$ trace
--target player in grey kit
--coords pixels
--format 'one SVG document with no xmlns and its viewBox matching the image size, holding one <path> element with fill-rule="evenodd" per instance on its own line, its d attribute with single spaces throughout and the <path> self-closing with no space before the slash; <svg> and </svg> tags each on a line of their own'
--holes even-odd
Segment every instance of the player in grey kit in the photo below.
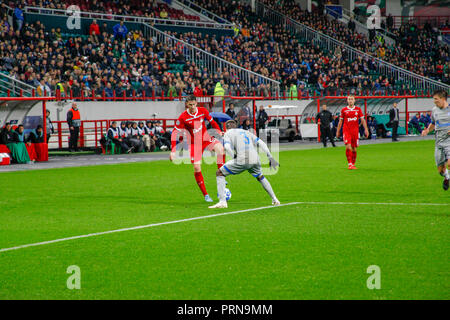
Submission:
<svg viewBox="0 0 450 320">
<path fill-rule="evenodd" d="M 223 137 L 224 149 L 233 159 L 226 162 L 221 168 L 217 170 L 216 174 L 219 202 L 208 208 L 227 208 L 226 193 L 225 195 L 226 182 L 225 177 L 230 174 L 238 174 L 246 170 L 257 179 L 272 199 L 272 205 L 280 205 L 279 201 L 275 195 L 269 182 L 262 173 L 261 165 L 256 146 L 258 146 L 266 153 L 270 163 L 271 168 L 275 169 L 279 164 L 272 156 L 266 144 L 252 133 L 246 130 L 240 129 L 236 129 L 237 124 L 233 119 L 226 122 L 227 130 Z"/>
<path fill-rule="evenodd" d="M 444 177 L 443 186 L 444 191 L 449 189 L 449 182 L 450 178 L 448 168 L 450 168 L 450 112 L 449 103 L 447 102 L 448 94 L 445 90 L 438 90 L 433 93 L 434 104 L 437 106 L 432 109 L 431 123 L 427 128 L 422 131 L 422 136 L 426 136 L 431 131 L 435 129 L 436 142 L 435 149 L 435 158 L 438 171 Z"/>
</svg>

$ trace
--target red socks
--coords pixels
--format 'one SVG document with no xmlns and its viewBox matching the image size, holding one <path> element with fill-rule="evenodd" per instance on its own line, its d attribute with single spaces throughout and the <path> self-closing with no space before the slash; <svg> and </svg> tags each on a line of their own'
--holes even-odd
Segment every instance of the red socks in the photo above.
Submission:
<svg viewBox="0 0 450 320">
<path fill-rule="evenodd" d="M 356 161 L 357 156 L 357 152 L 355 151 L 351 151 L 353 150 L 346 149 L 346 155 L 348 163 L 348 164 L 352 164 L 354 165 Z"/>
<path fill-rule="evenodd" d="M 225 162 L 225 153 L 223 156 L 219 155 L 217 155 L 217 166 L 219 170 L 224 164 Z"/>
<path fill-rule="evenodd" d="M 349 164 L 353 164 L 353 152 L 351 150 L 347 149 L 346 150 L 346 155 L 348 163 Z"/>
<path fill-rule="evenodd" d="M 208 194 L 206 190 L 205 183 L 204 185 L 204 180 L 203 176 L 201 172 L 194 172 L 194 175 L 197 183 L 200 189 L 204 196 Z"/>
</svg>

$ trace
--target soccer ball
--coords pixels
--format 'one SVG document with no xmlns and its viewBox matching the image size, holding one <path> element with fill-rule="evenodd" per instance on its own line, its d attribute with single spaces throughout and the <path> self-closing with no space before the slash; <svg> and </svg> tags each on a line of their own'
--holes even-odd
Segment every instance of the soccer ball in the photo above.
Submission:
<svg viewBox="0 0 450 320">
<path fill-rule="evenodd" d="M 226 201 L 229 201 L 230 200 L 232 195 L 230 190 L 227 188 L 225 188 L 225 193 Z M 219 194 L 217 194 L 218 199 L 219 198 Z"/>
</svg>

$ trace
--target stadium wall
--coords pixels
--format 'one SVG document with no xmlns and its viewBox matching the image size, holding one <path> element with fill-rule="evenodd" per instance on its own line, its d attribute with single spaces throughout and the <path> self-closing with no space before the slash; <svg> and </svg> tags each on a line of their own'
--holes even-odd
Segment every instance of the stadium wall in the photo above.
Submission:
<svg viewBox="0 0 450 320">
<path fill-rule="evenodd" d="M 51 30 L 53 28 L 61 28 L 61 32 L 63 33 L 88 35 L 88 31 L 93 19 L 80 17 L 81 25 L 80 30 L 75 30 L 67 28 L 67 16 L 62 16 L 35 14 L 27 13 L 25 16 L 25 20 L 30 23 L 33 23 L 39 21 L 44 25 L 47 31 Z M 170 31 L 174 32 L 183 33 L 195 31 L 196 32 L 201 32 L 202 34 L 215 35 L 218 37 L 225 36 L 233 36 L 233 31 L 231 30 L 196 27 L 192 27 L 169 25 L 155 24 L 154 27 L 164 32 Z M 108 30 L 111 34 L 114 27 L 118 22 L 117 20 L 112 20 L 96 19 L 99 25 L 107 24 Z M 128 22 L 123 23 L 127 26 L 128 30 L 142 30 L 142 23 Z"/>
<path fill-rule="evenodd" d="M 128 119 L 135 118 L 144 119 L 159 118 L 170 119 L 177 118 L 185 109 L 184 102 L 177 101 L 151 102 L 147 101 L 121 102 L 88 102 L 78 101 L 77 103 L 81 116 L 82 120 L 115 119 Z M 71 103 L 49 102 L 46 109 L 50 110 L 53 120 L 65 121 L 67 112 L 71 107 Z"/>
<path fill-rule="evenodd" d="M 138 119 L 150 119 L 154 118 L 165 119 L 176 119 L 185 110 L 184 101 L 135 101 L 131 102 L 119 101 L 114 102 L 108 101 L 76 101 L 80 110 L 82 120 Z M 260 106 L 264 107 L 269 116 L 283 115 L 286 116 L 301 116 L 314 117 L 317 112 L 317 100 L 311 99 L 306 99 L 302 100 L 255 100 L 255 106 L 258 110 Z M 0 126 L 8 121 L 13 121 L 18 124 L 22 123 L 29 124 L 30 127 L 34 126 L 37 122 L 42 121 L 42 104 L 39 102 L 5 102 L 0 105 Z M 68 102 L 51 101 L 46 104 L 47 109 L 51 112 L 51 119 L 54 121 L 65 121 L 67 112 L 72 105 Z M 409 113 L 420 111 L 427 111 L 432 109 L 434 105 L 432 98 L 410 98 L 408 101 L 408 109 Z M 345 104 L 345 100 L 341 100 L 337 106 L 323 100 L 321 104 L 326 102 L 333 113 L 337 113 Z M 388 110 L 392 105 L 393 101 L 381 103 L 381 105 L 379 100 L 376 104 L 378 109 Z M 400 111 L 404 113 L 406 108 L 406 99 L 400 99 L 397 101 Z M 237 107 L 237 113 L 244 105 L 253 110 L 253 100 L 247 100 L 249 101 Z M 295 106 L 295 108 L 270 109 L 269 105 L 274 106 Z M 228 108 L 229 103 L 234 102 L 236 106 L 239 105 L 238 100 L 226 100 L 226 108 Z M 372 101 L 370 101 L 368 111 L 372 111 Z M 212 111 L 221 112 L 222 110 L 217 107 Z"/>
</svg>

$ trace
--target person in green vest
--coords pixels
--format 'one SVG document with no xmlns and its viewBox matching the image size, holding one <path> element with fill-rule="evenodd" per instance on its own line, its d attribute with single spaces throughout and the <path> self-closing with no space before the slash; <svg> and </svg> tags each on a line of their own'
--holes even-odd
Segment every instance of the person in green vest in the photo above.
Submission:
<svg viewBox="0 0 450 320">
<path fill-rule="evenodd" d="M 297 99 L 298 95 L 298 92 L 297 87 L 295 83 L 291 83 L 288 93 L 288 96 L 290 100 L 292 100 Z"/>
<path fill-rule="evenodd" d="M 239 26 L 235 23 L 233 29 L 234 33 L 234 37 L 237 37 L 239 34 L 240 30 Z"/>
<path fill-rule="evenodd" d="M 63 84 L 61 83 L 63 82 L 58 82 L 56 85 L 56 89 L 60 91 L 60 95 L 61 97 L 65 97 L 65 89 Z"/>
<path fill-rule="evenodd" d="M 225 91 L 223 87 L 223 80 L 219 80 L 221 81 L 217 82 L 214 90 L 214 96 L 219 97 L 223 97 L 225 93 Z"/>
</svg>

